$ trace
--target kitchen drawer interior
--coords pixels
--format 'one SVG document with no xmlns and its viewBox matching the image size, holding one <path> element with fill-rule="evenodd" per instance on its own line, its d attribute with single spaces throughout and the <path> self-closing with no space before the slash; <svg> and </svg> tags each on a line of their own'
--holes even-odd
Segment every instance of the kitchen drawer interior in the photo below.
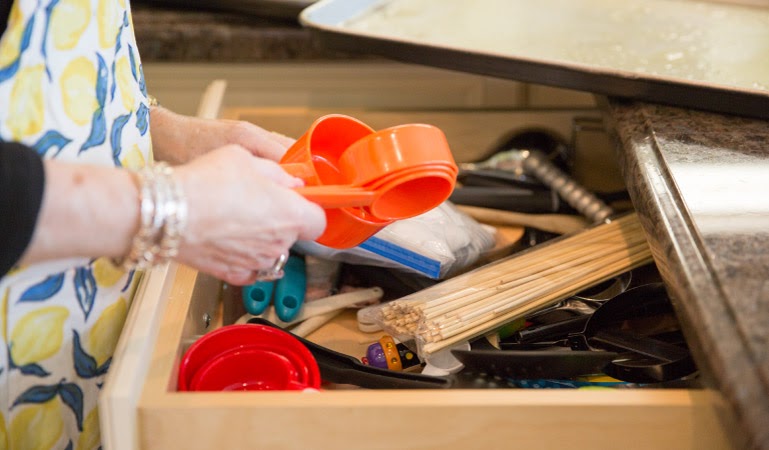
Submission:
<svg viewBox="0 0 769 450">
<path fill-rule="evenodd" d="M 184 266 L 172 264 L 145 276 L 137 301 L 126 326 L 126 334 L 116 352 L 115 380 L 108 380 L 102 411 L 105 439 L 114 448 L 164 449 L 169 448 L 201 449 L 225 446 L 232 448 L 350 448 L 351 443 L 367 443 L 366 448 L 465 448 L 514 442 L 532 448 L 550 448 L 567 442 L 572 448 L 603 448 L 621 442 L 645 448 L 729 448 L 728 421 L 720 394 L 693 383 L 660 387 L 552 389 L 499 388 L 399 389 L 362 389 L 355 386 L 326 384 L 317 392 L 276 391 L 246 392 L 179 392 L 177 382 L 182 356 L 201 336 L 243 320 L 242 290 Z M 310 342 L 358 359 L 386 332 L 381 330 L 366 333 L 358 329 L 355 310 L 349 309 L 306 337 Z M 563 140 L 570 143 L 573 152 L 610 151 L 598 116 L 591 111 L 560 112 L 545 115 Z M 430 117 L 446 124 L 469 123 L 468 130 L 496 116 L 496 134 L 484 136 L 487 149 L 511 130 L 507 123 L 541 123 L 541 116 L 524 113 L 481 112 L 441 116 L 433 111 Z M 322 111 L 249 110 L 232 110 L 224 115 L 264 123 L 274 119 L 272 129 L 296 136 L 295 123 L 306 124 L 308 117 L 317 117 Z M 581 183 L 594 190 L 617 189 L 620 182 L 612 168 L 600 170 L 605 176 L 594 179 L 590 170 L 572 170 Z M 350 114 L 377 123 L 420 121 L 424 117 L 415 112 Z M 484 156 L 480 146 L 462 144 L 456 161 L 475 161 Z M 480 141 L 477 132 L 468 137 L 446 125 L 447 135 L 463 142 Z M 602 163 L 600 156 L 575 157 L 583 164 Z M 517 256 L 512 246 L 501 260 Z M 529 126 L 517 131 L 548 128 Z M 360 281 L 365 272 L 352 276 Z"/>
<path fill-rule="evenodd" d="M 249 448 L 254 445 L 295 449 L 316 442 L 316 448 L 345 448 L 352 442 L 386 442 L 394 437 L 390 428 L 395 427 L 399 436 L 410 437 L 396 448 L 465 448 L 481 444 L 498 445 L 511 439 L 534 448 L 544 448 L 565 442 L 574 448 L 601 448 L 608 442 L 634 442 L 645 448 L 728 448 L 728 440 L 719 415 L 721 399 L 717 393 L 704 389 L 472 389 L 416 390 L 323 389 L 319 392 L 177 392 L 176 385 L 179 363 L 185 350 L 199 336 L 234 321 L 239 313 L 239 292 L 210 277 L 183 266 L 173 268 L 164 282 L 166 297 L 145 378 L 141 384 L 137 405 L 136 438 L 139 448 L 209 448 L 213 445 L 226 445 L 232 448 Z M 344 316 L 316 334 L 321 344 L 354 354 L 370 342 L 356 328 L 354 317 Z"/>
</svg>

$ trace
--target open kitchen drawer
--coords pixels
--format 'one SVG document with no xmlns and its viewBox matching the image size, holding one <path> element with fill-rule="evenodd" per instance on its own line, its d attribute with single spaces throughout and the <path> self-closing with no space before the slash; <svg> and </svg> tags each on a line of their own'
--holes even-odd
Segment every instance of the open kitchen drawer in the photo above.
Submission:
<svg viewBox="0 0 769 450">
<path fill-rule="evenodd" d="M 285 392 L 176 392 L 177 371 L 183 353 L 198 336 L 236 320 L 239 310 L 228 306 L 240 303 L 239 291 L 188 267 L 173 263 L 154 269 L 143 277 L 114 357 L 100 402 L 103 445 L 110 450 L 291 448 L 324 449 L 346 448 L 449 449 L 518 447 L 527 449 L 546 448 L 586 448 L 721 449 L 729 447 L 726 430 L 720 419 L 722 399 L 717 392 L 706 390 L 665 389 L 585 390 L 462 389 L 450 390 L 374 390 L 352 389 L 325 390 L 315 393 Z M 381 335 L 375 332 L 369 339 L 354 330 L 354 320 L 343 317 L 308 336 L 314 341 L 340 351 L 363 348 Z M 218 105 L 204 102 L 198 115 L 211 117 L 219 115 Z M 215 84 L 209 90 L 220 95 L 224 87 Z"/>
<path fill-rule="evenodd" d="M 523 448 L 616 448 L 620 445 L 632 448 L 677 449 L 729 448 L 725 433 L 716 416 L 720 400 L 719 394 L 705 390 L 338 390 L 315 393 L 283 392 L 176 392 L 176 376 L 181 355 L 195 337 L 233 319 L 224 315 L 223 302 L 237 302 L 238 289 L 223 288 L 222 283 L 185 266 L 172 265 L 155 269 L 143 281 L 114 360 L 101 403 L 103 441 L 108 449 L 317 448 L 498 448 L 510 444 Z M 329 338 L 325 345 L 340 345 Z"/>
</svg>

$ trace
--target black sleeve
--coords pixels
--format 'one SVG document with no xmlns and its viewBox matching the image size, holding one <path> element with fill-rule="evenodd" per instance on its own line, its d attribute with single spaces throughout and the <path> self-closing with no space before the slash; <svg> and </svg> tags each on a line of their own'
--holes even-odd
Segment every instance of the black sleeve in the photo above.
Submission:
<svg viewBox="0 0 769 450">
<path fill-rule="evenodd" d="M 42 201 L 45 179 L 43 164 L 42 160 L 35 150 L 16 143 L 8 143 L 0 142 L 0 279 L 4 276 L 20 258 L 29 244 L 33 234 Z"/>
<path fill-rule="evenodd" d="M 13 0 L 9 1 L 0 1 L 0 35 L 1 37 L 7 27 L 7 23 L 9 16 L 13 4 Z"/>
</svg>

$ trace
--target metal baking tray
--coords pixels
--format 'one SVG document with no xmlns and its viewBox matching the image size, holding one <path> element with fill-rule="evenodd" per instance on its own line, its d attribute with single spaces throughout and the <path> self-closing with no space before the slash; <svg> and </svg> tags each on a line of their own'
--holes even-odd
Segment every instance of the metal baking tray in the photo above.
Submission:
<svg viewBox="0 0 769 450">
<path fill-rule="evenodd" d="M 758 6 L 755 0 L 709 2 L 689 0 L 455 0 L 321 0 L 302 11 L 299 22 L 312 30 L 321 44 L 335 50 L 374 54 L 402 61 L 521 81 L 698 109 L 764 118 L 769 118 L 769 8 Z"/>
</svg>

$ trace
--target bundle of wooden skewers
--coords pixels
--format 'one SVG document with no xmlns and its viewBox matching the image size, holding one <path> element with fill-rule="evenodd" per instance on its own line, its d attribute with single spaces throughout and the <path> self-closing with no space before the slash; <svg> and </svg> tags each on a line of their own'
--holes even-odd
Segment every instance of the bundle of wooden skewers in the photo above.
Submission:
<svg viewBox="0 0 769 450">
<path fill-rule="evenodd" d="M 413 336 L 422 355 L 429 355 L 463 341 L 487 334 L 535 311 L 556 304 L 581 291 L 632 269 L 651 262 L 651 254 L 636 214 L 631 213 L 611 221 L 546 243 L 445 281 L 434 286 L 386 304 L 380 309 L 379 318 L 384 329 L 397 336 Z"/>
</svg>

